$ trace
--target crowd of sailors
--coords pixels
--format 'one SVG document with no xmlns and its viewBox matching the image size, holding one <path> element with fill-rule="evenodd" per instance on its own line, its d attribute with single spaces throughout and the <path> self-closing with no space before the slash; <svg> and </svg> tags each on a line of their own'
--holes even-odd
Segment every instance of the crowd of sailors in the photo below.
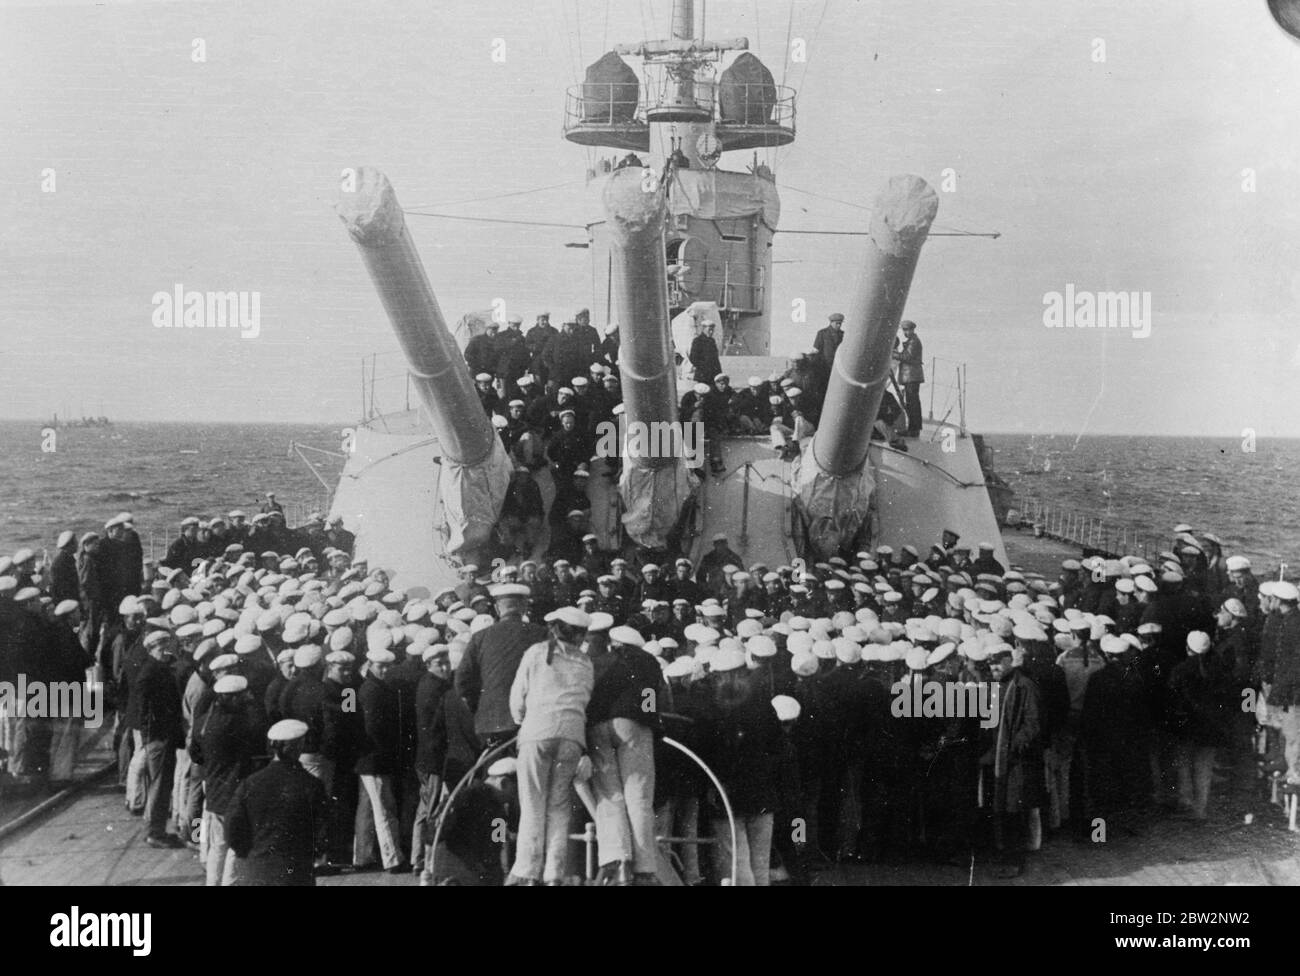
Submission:
<svg viewBox="0 0 1300 976">
<path fill-rule="evenodd" d="M 1066 561 L 1055 579 L 1001 565 L 993 545 L 970 547 L 952 531 L 927 549 L 879 547 L 814 564 L 749 565 L 718 535 L 697 562 L 681 555 L 658 564 L 587 546 L 574 558 L 506 560 L 464 568 L 459 585 L 440 592 L 395 588 L 383 569 L 352 561 L 339 527 L 320 520 L 290 531 L 269 511 L 257 527 L 213 519 L 204 542 L 191 519 L 167 558 L 126 580 L 83 571 L 140 549 L 128 513 L 109 520 L 99 551 L 61 536 L 49 566 L 28 550 L 0 560 L 0 681 L 84 681 L 86 667 L 110 693 L 125 808 L 143 817 L 151 846 L 196 848 L 210 883 L 306 883 L 326 871 L 418 871 L 425 883 L 565 884 L 584 875 L 582 823 L 593 820 L 595 880 L 611 884 L 728 881 L 764 886 L 774 879 L 801 883 L 832 863 L 985 858 L 1013 876 L 1046 836 L 1146 828 L 1165 815 L 1202 823 L 1232 802 L 1230 792 L 1214 786 L 1216 765 L 1230 771 L 1229 789 L 1254 789 L 1253 757 L 1293 789 L 1300 788 L 1300 591 L 1289 581 L 1260 581 L 1243 555 L 1225 556 L 1215 535 L 1179 525 L 1170 549 L 1149 562 L 1137 556 Z M 3 744 L 15 777 L 67 779 L 79 732 L 77 718 L 25 715 L 7 701 Z"/>
<path fill-rule="evenodd" d="M 618 426 L 623 397 L 618 366 L 619 333 L 617 323 L 606 326 L 603 337 L 592 324 L 585 308 L 557 330 L 543 312 L 526 333 L 519 315 L 508 316 L 503 330 L 495 320 L 467 342 L 464 353 L 482 403 L 517 465 L 533 471 L 548 464 L 566 489 L 576 473 L 583 478 L 604 425 Z M 832 313 L 814 340 L 813 349 L 792 359 L 785 371 L 747 378 L 740 384 L 723 371 L 714 324 L 700 318 L 688 347 L 679 354 L 679 367 L 685 383 L 676 420 L 702 425 L 712 472 L 721 472 L 720 435 L 771 435 L 775 447 L 785 450 L 812 433 L 818 424 L 836 350 L 844 339 L 842 313 Z M 895 353 L 897 378 L 905 409 L 891 393 L 886 393 L 875 436 L 896 442 L 919 434 L 921 423 L 920 387 L 924 379 L 921 344 L 913 322 L 904 322 Z M 562 524 L 568 508 L 550 513 L 553 524 Z M 543 518 L 533 504 L 521 518 Z"/>
</svg>

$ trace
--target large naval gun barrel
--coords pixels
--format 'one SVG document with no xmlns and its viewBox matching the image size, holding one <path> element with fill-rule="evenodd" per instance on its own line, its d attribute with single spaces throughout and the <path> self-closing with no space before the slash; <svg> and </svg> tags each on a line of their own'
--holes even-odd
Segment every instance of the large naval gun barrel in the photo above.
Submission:
<svg viewBox="0 0 1300 976">
<path fill-rule="evenodd" d="M 866 462 L 872 429 L 890 376 L 894 340 L 921 249 L 938 209 L 938 199 L 933 189 L 918 176 L 894 176 L 879 195 L 873 208 L 866 260 L 846 322 L 845 337 L 836 354 L 818 428 L 810 443 L 803 447 L 797 478 L 799 496 L 810 543 L 824 558 L 853 543 L 862 526 L 874 484 Z"/>
<path fill-rule="evenodd" d="M 613 307 L 620 326 L 619 366 L 623 391 L 625 430 L 621 448 L 624 459 L 620 488 L 624 508 L 623 523 L 629 535 L 641 546 L 663 548 L 691 492 L 678 413 L 675 366 L 668 311 L 666 255 L 663 240 L 666 215 L 665 191 L 657 184 L 642 183 L 647 172 L 637 166 L 614 171 L 603 190 L 603 202 L 610 234 Z"/>
<path fill-rule="evenodd" d="M 440 499 L 445 516 L 444 535 L 448 556 L 468 555 L 488 541 L 508 489 L 511 466 L 503 446 L 483 410 L 466 363 L 445 322 L 391 184 L 383 173 L 367 166 L 355 170 L 354 189 L 345 184 L 336 210 L 358 247 L 408 361 L 409 372 L 442 453 L 439 477 Z"/>
</svg>

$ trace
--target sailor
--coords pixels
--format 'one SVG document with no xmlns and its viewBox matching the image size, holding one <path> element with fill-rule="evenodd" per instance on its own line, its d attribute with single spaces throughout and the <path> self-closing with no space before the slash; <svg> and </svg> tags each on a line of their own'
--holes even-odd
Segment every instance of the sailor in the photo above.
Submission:
<svg viewBox="0 0 1300 976">
<path fill-rule="evenodd" d="M 337 549 L 341 550 L 349 556 L 353 554 L 355 543 L 355 535 L 344 527 L 344 521 L 341 516 L 335 515 L 328 520 L 326 534 L 329 544 Z"/>
<path fill-rule="evenodd" d="M 671 600 L 684 599 L 692 606 L 701 603 L 707 595 L 706 590 L 692 578 L 693 567 L 690 560 L 685 557 L 678 557 L 674 563 L 674 578 L 669 581 L 668 588 Z"/>
<path fill-rule="evenodd" d="M 394 653 L 387 648 L 373 648 L 366 653 L 367 673 L 356 696 L 365 732 L 354 768 L 361 786 L 357 806 L 353 852 L 353 866 L 362 871 L 374 865 L 374 846 L 377 839 L 383 869 L 392 875 L 409 871 L 409 864 L 404 862 L 399 834 L 399 819 L 394 783 L 399 771 L 399 750 L 401 742 L 400 706 L 397 689 L 389 679 L 389 673 L 396 660 Z"/>
<path fill-rule="evenodd" d="M 324 787 L 297 762 L 308 727 L 298 720 L 286 719 L 272 726 L 267 734 L 272 763 L 239 784 L 231 801 L 227 824 L 227 839 L 238 860 L 236 871 L 238 884 L 248 886 L 273 885 L 314 886 L 313 865 L 316 853 L 325 849 L 327 796 Z"/>
<path fill-rule="evenodd" d="M 486 370 L 501 378 L 504 384 L 506 398 L 512 398 L 518 395 L 517 380 L 528 371 L 532 356 L 522 331 L 522 317 L 517 314 L 510 314 L 507 319 L 507 329 L 497 335 L 494 364 Z"/>
<path fill-rule="evenodd" d="M 590 532 L 584 534 L 581 540 L 582 551 L 578 561 L 590 579 L 596 579 L 605 574 L 608 568 L 609 555 L 600 549 L 598 536 L 594 533 Z"/>
<path fill-rule="evenodd" d="M 492 747 L 511 737 L 516 727 L 509 710 L 509 692 L 524 651 L 545 638 L 545 628 L 529 622 L 526 617 L 531 592 L 524 584 L 501 584 L 491 590 L 498 618 L 495 623 L 471 636 L 455 674 L 455 689 L 474 715 L 474 730 L 486 747 Z"/>
<path fill-rule="evenodd" d="M 144 643 L 148 658 L 136 674 L 130 693 L 131 700 L 138 705 L 135 739 L 137 751 L 142 758 L 144 787 L 146 793 L 145 816 L 147 828 L 146 842 L 150 847 L 175 848 L 184 846 L 182 839 L 166 831 L 170 808 L 177 749 L 183 745 L 181 695 L 171 668 L 176 652 L 176 638 L 166 630 L 157 630 L 147 636 Z"/>
<path fill-rule="evenodd" d="M 80 620 L 79 604 L 73 599 L 65 599 L 55 604 L 51 602 L 52 614 L 48 648 L 51 658 L 47 666 L 49 679 L 69 687 L 81 685 L 86 681 L 86 670 L 94 660 L 84 649 L 79 638 Z M 55 709 L 49 716 L 51 731 L 49 777 L 51 787 L 58 788 L 71 782 L 74 764 L 78 749 L 82 716 L 59 713 Z"/>
<path fill-rule="evenodd" d="M 1300 785 L 1300 607 L 1300 590 L 1290 581 L 1283 580 L 1272 584 L 1272 593 L 1277 605 L 1275 625 L 1271 629 L 1269 644 L 1271 667 L 1265 669 L 1270 673 L 1271 684 L 1265 688 L 1268 708 L 1282 710 L 1281 730 L 1284 741 L 1284 753 L 1287 766 L 1287 783 L 1293 786 Z"/>
<path fill-rule="evenodd" d="M 710 379 L 722 371 L 719 354 L 719 349 L 713 335 L 715 326 L 713 322 L 707 320 L 701 323 L 697 321 L 697 332 L 690 345 L 688 355 L 693 371 L 693 377 L 697 383 L 702 382 L 707 384 Z"/>
<path fill-rule="evenodd" d="M 448 693 L 455 694 L 451 677 L 450 650 L 447 644 L 426 645 L 419 655 L 424 669 L 417 686 L 415 696 L 415 715 L 417 738 L 414 765 L 419 784 L 419 800 L 414 819 L 411 846 L 413 871 L 423 871 L 427 854 L 424 838 L 427 825 L 436 807 L 443 788 L 442 774 L 446 758 L 446 729 L 438 724 L 444 715 L 443 700 Z"/>
<path fill-rule="evenodd" d="M 321 753 L 322 773 L 333 771 L 332 782 L 327 862 L 331 865 L 351 864 L 352 835 L 358 798 L 359 779 L 352 773 L 365 729 L 355 703 L 356 684 L 355 657 L 345 649 L 352 644 L 352 633 L 343 626 L 330 635 L 330 651 L 325 657 L 325 677 L 322 683 L 322 716 Z"/>
<path fill-rule="evenodd" d="M 901 342 L 896 338 L 893 357 L 897 364 L 897 378 L 904 391 L 904 408 L 908 417 L 907 437 L 919 437 L 922 425 L 922 410 L 919 389 L 925 380 L 923 366 L 923 353 L 921 340 L 916 336 L 916 323 L 904 320 L 901 324 L 902 337 Z"/>
<path fill-rule="evenodd" d="M 1175 667 L 1170 675 L 1166 713 L 1168 726 L 1177 744 L 1176 761 L 1180 801 L 1183 811 L 1196 821 L 1208 820 L 1208 803 L 1217 750 L 1231 745 L 1233 710 L 1239 708 L 1239 699 L 1233 688 L 1232 677 L 1215 654 L 1210 636 L 1202 631 L 1190 631 L 1185 644 L 1191 655 Z"/>
<path fill-rule="evenodd" d="M 672 591 L 670 583 L 664 579 L 660 567 L 654 563 L 645 563 L 641 569 L 642 579 L 635 591 L 631 603 L 632 608 L 641 607 L 647 600 L 664 601 L 670 601 L 672 597 Z"/>
<path fill-rule="evenodd" d="M 660 727 L 659 702 L 666 702 L 667 691 L 658 661 L 644 649 L 645 639 L 636 629 L 620 625 L 609 632 L 609 651 L 596 666 L 593 690 L 586 710 L 587 742 L 591 752 L 596 808 L 595 813 L 601 878 L 612 884 L 657 884 L 658 848 L 655 833 L 654 797 L 655 793 L 654 738 Z"/>
<path fill-rule="evenodd" d="M 1006 571 L 1006 567 L 999 562 L 994 555 L 994 547 L 991 543 L 981 542 L 978 547 L 979 555 L 971 565 L 971 572 L 978 574 L 990 574 L 1001 577 Z"/>
<path fill-rule="evenodd" d="M 772 415 L 764 383 L 757 375 L 748 378 L 746 388 L 737 392 L 731 404 L 737 428 L 741 433 L 751 435 L 761 435 L 767 432 L 772 421 Z"/>
<path fill-rule="evenodd" d="M 581 308 L 575 315 L 575 332 L 581 341 L 584 357 L 588 360 L 584 369 L 591 364 L 599 361 L 602 338 L 600 333 L 591 323 L 591 314 L 589 309 Z"/>
<path fill-rule="evenodd" d="M 721 593 L 724 587 L 722 571 L 726 565 L 743 565 L 743 559 L 729 548 L 727 534 L 722 532 L 712 535 L 712 549 L 702 557 L 695 573 L 695 581 L 711 593 Z"/>
<path fill-rule="evenodd" d="M 541 375 L 548 381 L 568 382 L 572 377 L 585 374 L 594 357 L 595 342 L 588 336 L 580 334 L 575 321 L 565 321 L 560 332 L 549 340 L 542 354 L 540 363 Z"/>
<path fill-rule="evenodd" d="M 545 616 L 551 634 L 528 647 L 521 657 L 508 696 L 511 723 L 519 726 L 518 763 L 520 818 L 516 858 L 506 885 L 562 885 L 565 876 L 570 818 L 570 784 L 590 777 L 590 761 L 584 758 L 586 709 L 594 686 L 594 666 L 581 647 L 590 617 L 574 607 L 562 607 Z"/>
<path fill-rule="evenodd" d="M 278 512 L 283 516 L 283 506 L 278 502 L 274 491 L 269 491 L 265 493 L 266 501 L 260 506 L 260 513 L 269 515 L 273 512 Z"/>
<path fill-rule="evenodd" d="M 710 663 L 710 691 L 700 752 L 726 791 L 735 821 L 737 837 L 737 886 L 768 886 L 770 882 L 770 858 L 774 812 L 779 801 L 777 765 L 784 745 L 780 722 L 769 701 L 750 683 L 743 651 L 735 648 L 718 649 Z M 713 822 L 715 869 L 722 878 L 731 876 L 732 851 L 730 821 L 715 791 L 707 792 L 706 809 Z"/>
<path fill-rule="evenodd" d="M 1136 661 L 1136 640 L 1107 634 L 1099 643 L 1106 665 L 1091 676 L 1087 684 L 1080 722 L 1080 734 L 1085 759 L 1083 795 L 1088 806 L 1085 816 L 1090 825 L 1097 816 L 1133 828 L 1150 791 L 1147 751 L 1151 731 L 1144 682 Z"/>
<path fill-rule="evenodd" d="M 524 336 L 525 342 L 531 357 L 529 371 L 538 375 L 543 383 L 549 378 L 545 372 L 537 372 L 542 366 L 542 356 L 549 341 L 560 333 L 550 323 L 549 312 L 542 312 L 537 315 L 534 326 L 530 328 Z"/>
<path fill-rule="evenodd" d="M 592 456 L 592 447 L 586 432 L 578 429 L 576 411 L 566 407 L 559 412 L 560 429 L 551 439 L 546 451 L 557 486 L 568 486 L 572 483 L 574 471 L 581 465 L 585 465 Z"/>
<path fill-rule="evenodd" d="M 491 418 L 495 415 L 505 413 L 504 404 L 494 388 L 494 382 L 493 375 L 488 372 L 478 372 L 474 378 L 478 397 L 486 415 Z"/>
<path fill-rule="evenodd" d="M 471 374 L 476 376 L 485 372 L 491 373 L 496 367 L 499 348 L 497 335 L 501 324 L 494 318 L 490 318 L 485 324 L 485 331 L 473 336 L 467 341 L 464 351 L 464 357 Z"/>
<path fill-rule="evenodd" d="M 830 369 L 833 364 L 836 352 L 843 340 L 843 325 L 844 317 L 842 313 L 836 312 L 829 315 L 828 324 L 817 332 L 814 343 L 814 348 L 823 361 L 826 368 Z"/>
<path fill-rule="evenodd" d="M 232 802 L 239 784 L 252 773 L 255 756 L 262 752 L 264 730 L 247 694 L 247 680 L 239 675 L 225 674 L 213 684 L 214 700 L 200 718 L 189 746 L 190 758 L 202 771 L 203 799 L 201 822 L 202 842 L 206 855 L 204 863 L 207 886 L 230 885 L 234 883 L 236 862 L 227 838 L 227 825 Z"/>
<path fill-rule="evenodd" d="M 589 439 L 594 437 L 594 415 L 598 409 L 598 401 L 591 396 L 591 384 L 586 376 L 579 375 L 571 378 L 568 385 L 574 392 L 574 396 L 567 402 L 566 407 L 573 410 L 575 414 L 575 425 L 578 430 L 586 434 Z"/>
<path fill-rule="evenodd" d="M 616 578 L 611 574 L 602 574 L 597 579 L 598 594 L 592 608 L 594 612 L 600 612 L 608 614 L 614 622 L 615 627 L 621 625 L 626 621 L 628 613 L 627 604 L 621 594 L 616 591 Z"/>
<path fill-rule="evenodd" d="M 730 387 L 728 374 L 718 372 L 714 378 L 714 383 L 702 396 L 702 419 L 705 438 L 705 444 L 711 471 L 715 474 L 722 474 L 725 470 L 722 459 L 722 439 L 728 431 L 731 419 L 731 403 L 733 392 Z"/>
<path fill-rule="evenodd" d="M 617 368 L 620 341 L 619 324 L 611 321 L 604 329 L 604 335 L 598 351 L 601 359 L 612 368 Z"/>
<path fill-rule="evenodd" d="M 539 539 L 545 512 L 541 490 L 527 465 L 519 464 L 515 468 L 501 511 L 500 524 L 504 543 L 512 555 L 530 556 Z"/>
<path fill-rule="evenodd" d="M 59 534 L 56 543 L 56 554 L 51 564 L 48 594 L 56 604 L 66 600 L 80 601 L 80 591 L 76 558 L 76 534 L 68 529 Z"/>
</svg>

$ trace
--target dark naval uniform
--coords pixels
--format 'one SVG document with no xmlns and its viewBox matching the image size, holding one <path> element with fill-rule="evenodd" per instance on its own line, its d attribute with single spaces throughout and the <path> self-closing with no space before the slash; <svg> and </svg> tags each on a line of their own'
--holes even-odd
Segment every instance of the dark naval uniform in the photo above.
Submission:
<svg viewBox="0 0 1300 976">
<path fill-rule="evenodd" d="M 275 760 L 264 769 L 247 778 L 237 788 L 228 814 L 227 835 L 231 848 L 240 859 L 239 882 L 243 885 L 314 885 L 313 865 L 316 849 L 324 846 L 327 797 L 322 783 L 297 764 Z"/>
<path fill-rule="evenodd" d="M 516 726 L 509 709 L 510 690 L 524 652 L 532 645 L 547 640 L 547 631 L 545 627 L 525 621 L 517 615 L 509 615 L 471 637 L 455 675 L 455 688 L 475 715 L 475 733 L 489 745 L 493 737 L 513 733 Z"/>
</svg>

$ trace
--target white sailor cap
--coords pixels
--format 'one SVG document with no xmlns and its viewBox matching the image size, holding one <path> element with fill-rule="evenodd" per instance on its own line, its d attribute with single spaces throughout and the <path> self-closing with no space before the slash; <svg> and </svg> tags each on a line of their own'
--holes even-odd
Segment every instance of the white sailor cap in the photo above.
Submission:
<svg viewBox="0 0 1300 976">
<path fill-rule="evenodd" d="M 1273 596 L 1278 599 L 1287 602 L 1294 602 L 1300 600 L 1300 589 L 1294 584 L 1289 581 L 1284 580 L 1274 582 L 1273 589 Z"/>
<path fill-rule="evenodd" d="M 481 372 L 475 375 L 475 382 L 491 382 L 492 378 L 492 374 L 485 372 Z"/>
<path fill-rule="evenodd" d="M 270 741 L 285 742 L 295 741 L 304 737 L 310 729 L 305 722 L 294 719 L 284 719 L 271 726 L 266 736 Z"/>
<path fill-rule="evenodd" d="M 396 655 L 390 650 L 381 647 L 377 647 L 369 650 L 366 655 L 367 661 L 377 664 L 390 664 L 396 662 Z"/>
<path fill-rule="evenodd" d="M 625 626 L 619 626 L 611 629 L 609 633 L 610 640 L 615 643 L 643 648 L 645 644 L 645 639 L 638 631 L 631 627 Z"/>
<path fill-rule="evenodd" d="M 292 657 L 295 667 L 301 669 L 309 668 L 321 663 L 323 656 L 323 650 L 319 645 L 305 644 L 292 651 Z"/>
<path fill-rule="evenodd" d="M 1100 641 L 1100 647 L 1103 653 L 1113 655 L 1125 653 L 1131 646 L 1127 640 L 1112 634 L 1105 634 Z"/>
<path fill-rule="evenodd" d="M 531 592 L 530 587 L 524 584 L 514 583 L 498 584 L 490 589 L 490 594 L 493 599 L 512 597 L 528 597 Z"/>
<path fill-rule="evenodd" d="M 740 651 L 733 648 L 719 648 L 710 661 L 710 670 L 714 672 L 725 672 L 740 669 L 746 666 L 745 655 Z"/>
<path fill-rule="evenodd" d="M 770 700 L 780 722 L 795 721 L 800 715 L 801 707 L 798 701 L 792 697 L 785 695 L 779 695 Z"/>
<path fill-rule="evenodd" d="M 1238 555 L 1228 556 L 1226 563 L 1226 568 L 1231 572 L 1241 572 L 1251 568 L 1251 564 L 1249 559 L 1243 556 Z"/>
<path fill-rule="evenodd" d="M 213 686 L 214 692 L 218 694 L 235 694 L 246 690 L 248 685 L 247 679 L 241 675 L 231 675 L 227 674 L 217 679 Z"/>
<path fill-rule="evenodd" d="M 1187 647 L 1194 654 L 1202 654 L 1209 650 L 1212 645 L 1211 639 L 1208 634 L 1202 631 L 1192 631 L 1188 634 L 1187 641 Z"/>
<path fill-rule="evenodd" d="M 65 599 L 57 604 L 53 612 L 56 617 L 63 617 L 68 615 L 79 609 L 79 604 L 77 600 Z"/>
<path fill-rule="evenodd" d="M 586 629 L 591 621 L 590 616 L 577 608 L 570 606 L 565 606 L 552 611 L 543 618 L 546 623 L 560 622 L 570 626 Z"/>
</svg>

